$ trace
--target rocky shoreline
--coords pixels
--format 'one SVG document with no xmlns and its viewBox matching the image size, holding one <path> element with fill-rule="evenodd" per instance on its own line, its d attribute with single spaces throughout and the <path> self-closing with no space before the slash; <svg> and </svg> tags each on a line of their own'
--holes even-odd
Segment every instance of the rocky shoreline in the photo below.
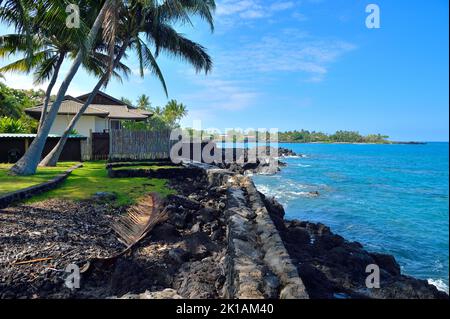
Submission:
<svg viewBox="0 0 450 319">
<path fill-rule="evenodd" d="M 330 228 L 320 223 L 316 224 L 305 221 L 284 219 L 285 212 L 283 206 L 274 199 L 263 196 L 265 203 L 289 253 L 312 299 L 447 299 L 448 295 L 426 281 L 407 276 L 401 274 L 400 266 L 393 256 L 389 255 L 369 252 L 364 249 L 362 244 L 357 242 L 350 242 L 338 235 L 331 232 Z M 365 268 L 369 265 L 377 265 L 380 269 L 380 289 L 367 289 L 366 284 L 366 279 L 368 275 Z"/>
<path fill-rule="evenodd" d="M 287 157 L 301 157 L 305 156 L 296 153 L 289 149 L 280 147 L 276 149 L 269 147 L 259 147 L 257 150 L 257 155 L 256 159 L 249 161 L 248 151 L 244 149 L 223 149 L 223 162 L 215 164 L 217 167 L 231 171 L 237 174 L 250 175 L 256 174 L 267 175 L 273 175 L 280 172 L 281 168 L 287 166 L 281 159 Z M 227 160 L 227 158 L 232 160 Z"/>
<path fill-rule="evenodd" d="M 398 264 L 392 256 L 367 252 L 360 243 L 347 241 L 324 225 L 285 219 L 284 208 L 277 201 L 258 192 L 251 178 L 227 169 L 199 164 L 185 166 L 184 173 L 169 178 L 170 185 L 177 193 L 166 198 L 161 207 L 167 214 L 167 219 L 157 225 L 143 241 L 130 251 L 111 262 L 91 267 L 81 275 L 81 288 L 72 290 L 64 286 L 67 265 L 75 264 L 84 269 L 88 261 L 100 257 L 113 256 L 126 247 L 117 240 L 111 226 L 125 211 L 109 206 L 109 201 L 98 198 L 77 203 L 58 200 L 29 204 L 21 204 L 0 210 L 2 218 L 2 253 L 0 257 L 0 299 L 18 298 L 77 299 L 107 298 L 136 299 L 220 299 L 224 298 L 317 299 L 376 298 L 428 299 L 449 298 L 425 281 L 402 275 Z M 367 277 L 366 266 L 376 264 L 380 269 L 381 280 L 379 289 L 368 289 L 365 282 Z M 299 156 L 290 152 L 280 151 L 280 156 Z M 20 261 L 40 260 L 39 262 L 21 264 Z"/>
<path fill-rule="evenodd" d="M 296 266 L 299 274 L 305 285 L 311 299 L 365 299 L 369 298 L 386 299 L 448 299 L 448 294 L 439 290 L 425 280 L 421 280 L 408 276 L 402 275 L 399 265 L 393 256 L 365 251 L 361 243 L 347 241 L 342 237 L 331 232 L 330 228 L 322 224 L 317 224 L 296 220 L 284 220 L 285 212 L 283 206 L 277 202 L 275 198 L 266 197 L 264 194 L 260 193 L 272 219 L 276 226 L 293 262 Z M 277 158 L 279 166 L 276 170 L 268 170 L 270 161 L 258 161 L 255 167 L 244 164 L 233 163 L 224 167 L 238 174 L 277 174 L 286 164 Z M 365 268 L 369 265 L 378 265 L 381 271 L 380 289 L 368 289 L 365 282 L 368 275 Z M 304 157 L 288 149 L 278 148 L 278 158 L 291 157 Z M 319 193 L 311 193 L 310 196 L 319 196 Z"/>
</svg>

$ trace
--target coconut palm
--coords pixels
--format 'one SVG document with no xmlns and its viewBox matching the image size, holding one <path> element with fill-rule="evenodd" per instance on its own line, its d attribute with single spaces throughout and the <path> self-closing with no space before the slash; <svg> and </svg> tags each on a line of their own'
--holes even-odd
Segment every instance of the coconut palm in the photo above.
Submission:
<svg viewBox="0 0 450 319">
<path fill-rule="evenodd" d="M 164 109 L 164 115 L 168 123 L 172 123 L 176 125 L 177 125 L 179 120 L 180 120 L 188 114 L 187 109 L 185 105 L 181 103 L 179 103 L 175 100 L 170 100 Z"/>
<path fill-rule="evenodd" d="M 137 105 L 138 109 L 145 110 L 147 110 L 151 108 L 151 104 L 149 96 L 142 94 L 142 95 L 138 97 L 137 101 Z"/>
<path fill-rule="evenodd" d="M 55 22 L 54 18 L 50 19 L 45 24 L 42 17 L 47 15 L 46 11 L 56 7 L 54 5 L 62 5 L 61 1 L 54 1 L 52 5 L 45 1 L 37 1 L 37 2 L 22 0 L 18 1 L 10 0 L 8 1 L 0 1 L 3 5 L 0 9 L 0 19 L 9 25 L 13 25 L 17 33 L 1 37 L 0 42 L 2 45 L 0 53 L 0 57 L 17 53 L 25 53 L 25 58 L 21 59 L 2 68 L 2 72 L 30 72 L 31 69 L 38 69 L 35 75 L 42 74 L 35 77 L 37 83 L 48 80 L 50 80 L 47 90 L 44 102 L 44 107 L 39 124 L 39 129 L 45 118 L 46 114 L 51 92 L 57 79 L 61 65 L 64 61 L 66 53 L 69 52 L 68 46 L 77 47 L 75 35 L 81 40 L 81 33 L 77 31 L 68 33 L 64 32 L 53 32 L 56 30 L 48 28 L 48 23 Z M 32 15 L 32 12 L 38 12 L 39 14 Z M 53 50 L 56 46 L 58 50 Z M 61 21 L 62 16 L 59 16 Z"/>
<path fill-rule="evenodd" d="M 59 39 L 55 36 L 46 36 L 41 34 L 32 38 L 33 49 L 32 56 L 19 59 L 11 63 L 0 68 L 0 72 L 22 72 L 28 74 L 34 71 L 34 80 L 35 84 L 42 84 L 49 81 L 44 99 L 43 108 L 38 128 L 40 128 L 44 121 L 47 114 L 52 91 L 57 80 L 61 66 L 65 59 L 71 58 L 76 54 L 78 47 L 69 39 Z M 0 59 L 13 54 L 26 53 L 27 49 L 27 44 L 25 36 L 20 34 L 11 34 L 0 37 Z M 91 52 L 83 62 L 83 67 L 90 73 L 96 75 L 102 74 L 108 66 L 108 56 L 100 51 Z M 130 72 L 129 68 L 120 63 L 120 70 L 126 75 Z M 121 80 L 120 75 L 114 71 L 113 75 Z"/>
<path fill-rule="evenodd" d="M 121 102 L 125 103 L 127 105 L 131 106 L 133 103 L 131 100 L 125 97 L 121 97 Z"/>
<path fill-rule="evenodd" d="M 113 12 L 117 12 L 121 6 L 121 2 L 117 0 L 104 0 L 94 22 L 88 34 L 85 34 L 85 38 L 67 74 L 60 87 L 55 100 L 45 119 L 36 137 L 23 157 L 10 169 L 10 173 L 18 175 L 31 175 L 35 174 L 47 138 L 65 95 L 70 84 L 86 56 L 91 50 L 103 24 L 105 38 L 110 47 L 112 47 L 110 35 L 114 33 L 116 27 L 111 23 L 104 24 L 105 17 Z M 56 33 L 61 32 L 57 30 L 68 29 L 60 26 L 65 26 L 65 10 L 64 1 L 45 1 L 31 1 L 31 5 L 35 5 L 33 13 L 35 17 L 34 21 L 44 25 Z M 26 0 L 18 1 L 2 1 L 0 4 L 0 19 L 9 18 L 9 13 L 7 5 L 11 2 L 22 2 Z M 16 16 L 16 20 L 11 19 L 11 22 L 20 25 L 21 23 Z"/>
<path fill-rule="evenodd" d="M 115 31 L 121 47 L 114 60 L 113 67 L 120 61 L 127 50 L 131 48 L 136 54 L 139 61 L 140 74 L 144 77 L 144 69 L 148 69 L 158 77 L 167 95 L 167 87 L 163 76 L 154 56 L 147 43 L 154 43 L 156 50 L 156 55 L 162 51 L 181 58 L 191 64 L 198 72 L 202 70 L 209 72 L 213 63 L 203 47 L 177 33 L 169 24 L 178 22 L 189 21 L 189 16 L 195 14 L 206 19 L 212 29 L 213 23 L 211 12 L 215 7 L 214 1 L 208 0 L 170 0 L 159 4 L 155 2 L 145 3 L 138 1 L 130 1 L 128 7 L 122 13 L 118 24 L 121 28 Z M 40 165 L 45 166 L 55 166 L 58 160 L 70 133 L 83 113 L 91 103 L 101 87 L 108 84 L 109 77 L 106 73 L 99 81 L 86 102 L 69 124 L 55 148 L 43 159 Z M 141 36 L 141 32 L 145 35 L 147 42 Z"/>
</svg>

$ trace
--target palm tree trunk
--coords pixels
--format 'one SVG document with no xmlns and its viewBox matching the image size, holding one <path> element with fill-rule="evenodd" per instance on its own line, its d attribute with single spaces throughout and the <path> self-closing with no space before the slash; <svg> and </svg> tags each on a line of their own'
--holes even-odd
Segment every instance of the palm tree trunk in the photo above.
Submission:
<svg viewBox="0 0 450 319">
<path fill-rule="evenodd" d="M 105 73 L 94 88 L 86 102 L 73 118 L 55 147 L 52 150 L 41 162 L 38 166 L 56 166 L 60 156 L 66 143 L 71 131 L 74 129 L 76 124 L 96 96 L 100 89 L 109 78 L 109 73 Z M 113 70 L 116 68 L 126 51 L 129 42 L 125 41 L 123 44 L 113 64 Z"/>
<path fill-rule="evenodd" d="M 58 59 L 52 78 L 47 88 L 47 89 L 44 102 L 43 110 L 41 114 L 40 121 L 39 120 L 38 132 L 41 128 L 44 121 L 45 121 L 48 110 L 48 105 L 50 101 L 51 97 L 51 93 L 58 77 L 61 66 L 65 58 L 65 53 L 61 52 Z"/>
<path fill-rule="evenodd" d="M 49 112 L 36 137 L 31 144 L 28 150 L 24 155 L 10 170 L 10 174 L 17 175 L 34 175 L 42 155 L 43 150 L 49 133 L 70 84 L 78 70 L 82 62 L 84 55 L 83 50 L 80 50 L 75 59 L 59 90 L 55 101 L 52 105 Z M 112 0 L 106 0 L 91 29 L 88 36 L 85 49 L 87 51 L 91 50 L 95 39 L 98 34 L 107 11 L 112 3 Z"/>
</svg>

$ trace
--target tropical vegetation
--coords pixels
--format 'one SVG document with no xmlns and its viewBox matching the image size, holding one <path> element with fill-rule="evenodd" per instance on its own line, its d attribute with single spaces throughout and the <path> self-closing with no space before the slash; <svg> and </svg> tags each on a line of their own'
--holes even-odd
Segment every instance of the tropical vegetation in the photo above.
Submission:
<svg viewBox="0 0 450 319">
<path fill-rule="evenodd" d="M 307 143 L 321 142 L 326 143 L 389 143 L 388 139 L 389 136 L 378 134 L 370 134 L 366 136 L 362 135 L 358 132 L 354 131 L 348 131 L 342 130 L 338 131 L 333 134 L 328 134 L 321 132 L 302 130 L 299 131 L 296 130 L 292 131 L 283 132 L 279 133 L 279 141 L 282 142 Z"/>
<path fill-rule="evenodd" d="M 386 144 L 392 143 L 387 135 L 376 134 L 362 135 L 358 132 L 354 131 L 348 131 L 342 130 L 338 131 L 333 134 L 329 134 L 321 132 L 304 130 L 296 130 L 292 131 L 281 132 L 277 133 L 278 142 L 283 143 L 363 143 Z M 235 130 L 230 130 L 226 132 L 225 137 L 228 141 L 242 142 L 246 141 L 250 142 L 254 142 L 257 140 L 260 142 L 267 140 L 269 136 L 269 132 L 264 132 Z M 205 140 L 210 139 L 220 140 L 224 137 L 220 133 L 207 131 L 198 131 L 188 128 L 186 130 L 188 135 L 200 137 Z"/>
<path fill-rule="evenodd" d="M 37 121 L 25 114 L 24 109 L 35 106 L 43 101 L 45 94 L 45 92 L 41 90 L 25 90 L 13 89 L 2 83 L 0 83 L 0 117 L 3 124 L 2 133 L 15 133 L 15 130 L 8 130 L 8 127 L 14 128 L 19 124 L 23 129 L 20 133 L 36 133 L 38 124 Z M 15 122 L 12 126 L 7 123 Z"/>
<path fill-rule="evenodd" d="M 146 110 L 152 113 L 151 117 L 145 121 L 139 122 L 132 122 L 124 121 L 122 124 L 124 128 L 131 130 L 141 130 L 152 131 L 169 129 L 173 129 L 179 127 L 179 121 L 183 118 L 188 114 L 187 108 L 184 104 L 180 103 L 175 100 L 171 100 L 163 107 L 158 107 L 152 108 L 149 99 L 143 106 L 142 95 L 138 99 L 138 107 L 141 109 Z"/>
<path fill-rule="evenodd" d="M 28 133 L 29 131 L 28 127 L 23 123 L 19 120 L 8 117 L 1 117 L 0 120 L 0 133 Z"/>
<path fill-rule="evenodd" d="M 155 58 L 163 51 L 189 62 L 196 70 L 208 72 L 212 66 L 211 59 L 202 46 L 184 37 L 173 28 L 174 25 L 191 24 L 190 17 L 196 15 L 207 21 L 213 29 L 212 11 L 216 8 L 213 0 L 120 1 L 116 0 L 94 1 L 80 2 L 82 26 L 71 29 L 64 27 L 67 18 L 66 7 L 70 2 L 63 0 L 50 1 L 46 0 L 34 1 L 30 0 L 0 1 L 0 21 L 4 22 L 15 29 L 16 35 L 3 40 L 3 56 L 15 52 L 22 52 L 24 57 L 17 67 L 1 72 L 18 70 L 39 73 L 43 61 L 49 58 L 56 63 L 47 67 L 47 78 L 51 79 L 49 87 L 55 83 L 59 72 L 58 63 L 64 57 L 70 57 L 72 65 L 65 75 L 54 101 L 48 112 L 43 112 L 37 136 L 24 156 L 11 168 L 11 173 L 19 175 L 29 175 L 35 173 L 48 135 L 69 86 L 77 72 L 82 65 L 93 69 L 100 79 L 87 102 L 70 123 L 57 146 L 43 161 L 42 165 L 55 165 L 69 134 L 84 111 L 89 105 L 100 88 L 107 85 L 115 70 L 120 67 L 120 62 L 129 50 L 136 55 L 140 63 L 140 72 L 143 77 L 145 68 L 158 77 L 167 93 L 167 87 Z M 105 57 L 98 66 L 93 62 L 98 51 Z M 49 100 L 50 87 L 46 92 L 46 104 Z M 50 52 L 45 51 L 50 48 Z"/>
</svg>

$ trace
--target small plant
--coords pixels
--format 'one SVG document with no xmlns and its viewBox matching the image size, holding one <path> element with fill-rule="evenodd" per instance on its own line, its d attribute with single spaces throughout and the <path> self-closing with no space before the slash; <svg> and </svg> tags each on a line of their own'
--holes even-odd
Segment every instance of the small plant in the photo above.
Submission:
<svg viewBox="0 0 450 319">
<path fill-rule="evenodd" d="M 24 124 L 21 120 L 8 117 L 1 117 L 0 120 L 0 133 L 9 133 L 13 134 L 22 133 L 27 133 L 30 131 L 29 130 L 26 124 Z"/>
</svg>

